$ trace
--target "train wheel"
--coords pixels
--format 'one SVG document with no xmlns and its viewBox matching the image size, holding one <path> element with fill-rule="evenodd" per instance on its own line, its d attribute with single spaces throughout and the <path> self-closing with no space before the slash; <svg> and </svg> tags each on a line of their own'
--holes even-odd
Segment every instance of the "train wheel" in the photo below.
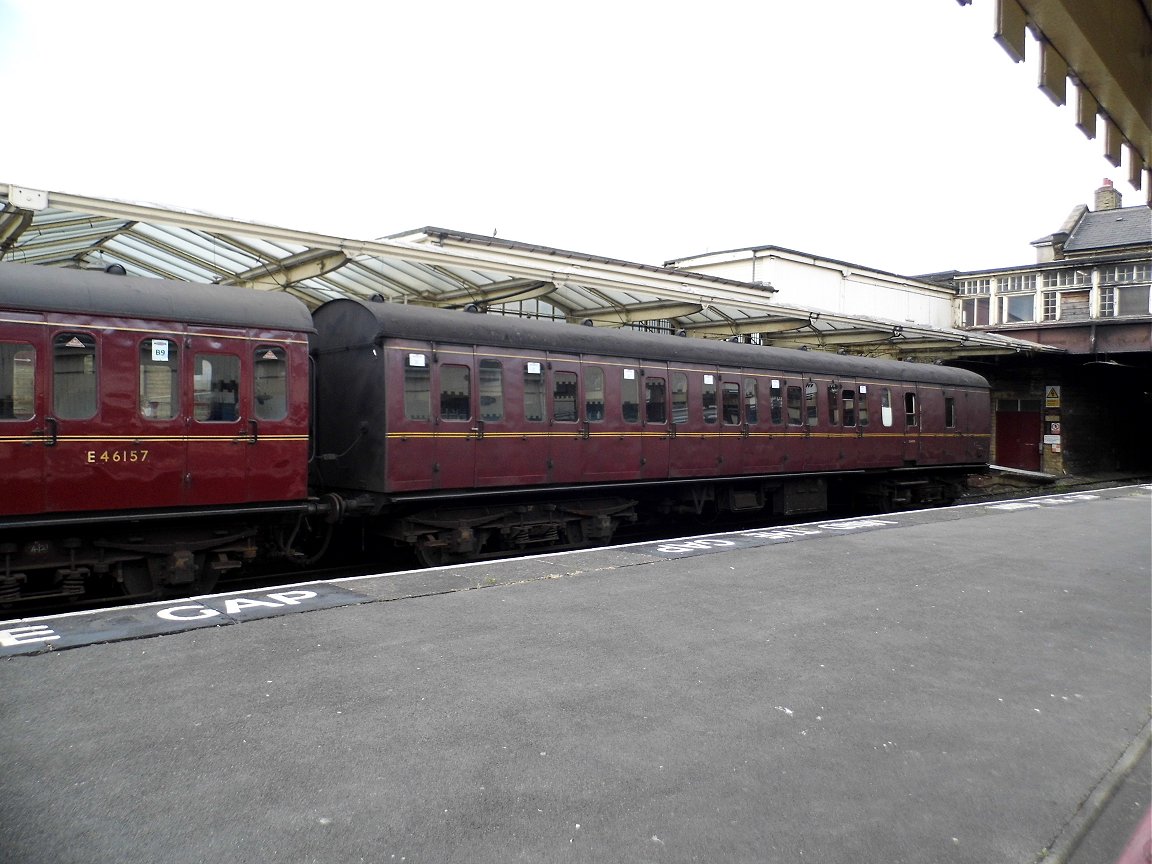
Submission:
<svg viewBox="0 0 1152 864">
<path fill-rule="evenodd" d="M 422 566 L 429 567 L 446 566 L 466 560 L 464 556 L 451 552 L 443 542 L 437 542 L 436 537 L 426 537 L 418 539 L 414 549 L 417 559 Z"/>
</svg>

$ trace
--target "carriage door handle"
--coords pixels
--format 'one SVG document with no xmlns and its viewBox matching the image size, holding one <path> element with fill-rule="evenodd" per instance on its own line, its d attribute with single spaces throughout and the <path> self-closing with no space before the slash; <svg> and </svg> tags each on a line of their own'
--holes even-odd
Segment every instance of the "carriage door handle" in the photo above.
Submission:
<svg viewBox="0 0 1152 864">
<path fill-rule="evenodd" d="M 45 446 L 56 446 L 58 439 L 58 422 L 56 418 L 48 417 L 45 420 L 45 431 L 49 439 L 45 441 Z"/>
<path fill-rule="evenodd" d="M 258 440 L 258 421 L 254 419 L 250 419 L 248 422 L 251 434 L 250 437 L 250 443 L 254 445 Z"/>
<path fill-rule="evenodd" d="M 484 436 L 484 420 L 477 420 L 475 426 L 471 427 L 470 432 L 470 436 L 474 435 L 476 440 L 481 440 Z"/>
</svg>

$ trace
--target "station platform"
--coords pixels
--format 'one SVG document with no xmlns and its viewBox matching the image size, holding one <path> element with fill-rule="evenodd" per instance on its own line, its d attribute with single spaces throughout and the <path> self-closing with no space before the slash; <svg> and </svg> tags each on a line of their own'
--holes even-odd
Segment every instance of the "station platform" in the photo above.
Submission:
<svg viewBox="0 0 1152 864">
<path fill-rule="evenodd" d="M 0 860 L 7 862 L 504 862 L 508 861 L 1015 862 L 1114 864 L 1148 809 L 1152 780 L 1148 751 L 1152 653 L 1152 485 L 1133 485 L 850 520 L 831 521 L 222 595 L 114 610 L 0 622 Z"/>
</svg>

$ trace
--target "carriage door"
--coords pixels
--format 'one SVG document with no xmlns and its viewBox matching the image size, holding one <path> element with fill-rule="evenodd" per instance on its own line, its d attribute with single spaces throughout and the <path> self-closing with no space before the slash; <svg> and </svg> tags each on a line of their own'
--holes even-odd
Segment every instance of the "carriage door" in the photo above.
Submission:
<svg viewBox="0 0 1152 864">
<path fill-rule="evenodd" d="M 474 484 L 476 469 L 476 446 L 481 432 L 473 406 L 474 377 L 473 372 L 473 352 L 470 348 L 438 347 L 433 351 L 437 360 L 433 391 L 435 413 L 434 486 L 444 489 L 470 488 Z"/>
<path fill-rule="evenodd" d="M 183 504 L 194 505 L 247 501 L 249 453 L 252 441 L 249 419 L 251 402 L 252 361 L 248 341 L 218 336 L 193 336 L 188 338 L 185 352 L 188 362 L 184 390 L 192 396 L 185 401 L 184 421 L 187 432 L 187 468 L 183 484 Z"/>
<path fill-rule="evenodd" d="M 546 476 L 546 459 L 539 458 L 535 450 L 537 446 L 543 447 L 543 437 L 536 437 L 544 428 L 544 396 L 545 388 L 543 360 L 512 358 L 503 356 L 485 357 L 477 353 L 478 416 L 471 426 L 477 436 L 475 470 L 476 485 L 483 487 L 524 486 L 545 482 Z"/>
<path fill-rule="evenodd" d="M 643 426 L 642 436 L 641 477 L 646 478 L 666 478 L 669 474 L 670 450 L 670 439 L 673 432 L 670 421 L 669 394 L 669 371 L 667 365 L 650 364 L 644 368 L 641 382 L 642 388 L 641 418 Z"/>
<path fill-rule="evenodd" d="M 549 362 L 551 389 L 549 401 L 548 440 L 548 474 L 550 482 L 566 483 L 582 481 L 583 477 L 589 430 L 580 389 L 580 363 L 575 359 L 551 358 Z"/>
<path fill-rule="evenodd" d="M 719 430 L 719 461 L 717 473 L 724 475 L 738 474 L 742 472 L 748 435 L 748 428 L 744 421 L 742 406 L 743 398 L 741 377 L 734 373 L 721 373 L 719 381 L 718 404 Z"/>
<path fill-rule="evenodd" d="M 4 338 L 0 342 L 0 474 L 3 478 L 4 489 L 0 499 L 0 515 L 43 512 L 45 503 L 45 442 L 51 428 L 46 426 L 45 379 L 48 358 L 45 352 L 43 327 L 6 325 Z"/>
<path fill-rule="evenodd" d="M 250 442 L 248 472 L 248 497 L 253 501 L 292 500 L 304 498 L 307 493 L 307 439 L 308 420 L 306 410 L 307 378 L 303 347 L 295 348 L 284 342 L 261 341 L 249 343 L 252 360 L 252 410 L 247 419 Z"/>
<path fill-rule="evenodd" d="M 916 389 L 912 388 L 903 392 L 903 404 L 895 406 L 897 411 L 903 410 L 904 445 L 903 450 L 903 460 L 906 465 L 912 465 L 918 462 L 920 454 L 921 416 L 921 408 L 919 395 Z"/>
</svg>

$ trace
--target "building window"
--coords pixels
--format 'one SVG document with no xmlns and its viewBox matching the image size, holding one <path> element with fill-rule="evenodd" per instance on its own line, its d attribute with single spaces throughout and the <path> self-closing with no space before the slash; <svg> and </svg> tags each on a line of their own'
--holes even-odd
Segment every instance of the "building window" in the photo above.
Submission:
<svg viewBox="0 0 1152 864">
<path fill-rule="evenodd" d="M 1042 321 L 1053 321 L 1057 320 L 1058 314 L 1058 294 L 1054 291 L 1048 291 L 1042 293 L 1042 302 L 1043 306 L 1042 313 Z"/>
<path fill-rule="evenodd" d="M 1084 286 L 1088 284 L 1088 275 L 1086 271 L 1071 269 L 1063 269 L 1052 271 L 1048 271 L 1043 274 L 1043 287 L 1048 288 Z"/>
<path fill-rule="evenodd" d="M 1149 285 L 1123 285 L 1116 288 L 1116 315 L 1146 315 L 1150 314 L 1149 301 Z"/>
<path fill-rule="evenodd" d="M 988 295 L 990 292 L 991 282 L 991 278 L 975 279 L 961 280 L 959 284 L 958 293 L 962 295 Z"/>
<path fill-rule="evenodd" d="M 1145 262 L 1134 264 L 1113 266 L 1102 269 L 1102 281 L 1108 283 L 1140 282 L 1152 280 L 1152 263 Z"/>
<path fill-rule="evenodd" d="M 1001 319 L 1003 323 L 1029 322 L 1034 320 L 1034 294 L 1013 294 L 1001 298 L 1002 308 Z"/>
<path fill-rule="evenodd" d="M 961 326 L 967 327 L 980 326 L 987 326 L 989 322 L 990 299 L 986 297 L 978 297 L 974 298 L 966 298 L 961 301 Z"/>
<path fill-rule="evenodd" d="M 1113 317 L 1116 313 L 1115 299 L 1116 301 L 1115 288 L 1110 287 L 1100 288 L 1100 317 Z"/>
<path fill-rule="evenodd" d="M 1011 293 L 1029 291 L 1035 291 L 1036 283 L 1036 274 L 1020 274 L 1009 276 L 997 277 L 997 289 L 998 293 Z"/>
</svg>

